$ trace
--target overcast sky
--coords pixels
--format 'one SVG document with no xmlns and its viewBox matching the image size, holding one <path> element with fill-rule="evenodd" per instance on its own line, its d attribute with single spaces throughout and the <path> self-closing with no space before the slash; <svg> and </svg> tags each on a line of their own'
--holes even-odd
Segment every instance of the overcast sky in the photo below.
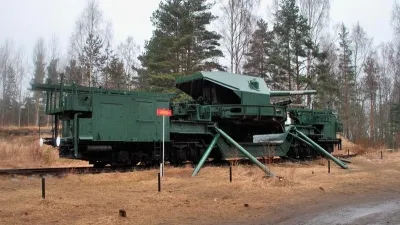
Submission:
<svg viewBox="0 0 400 225">
<path fill-rule="evenodd" d="M 34 44 L 38 36 L 43 36 L 47 44 L 53 34 L 59 37 L 61 50 L 64 54 L 67 47 L 70 35 L 74 29 L 76 19 L 84 9 L 86 2 L 85 0 L 0 0 L 0 44 L 3 44 L 6 38 L 10 38 L 16 47 L 23 44 L 26 53 L 30 60 Z M 344 22 L 349 27 L 354 25 L 358 20 L 368 35 L 374 38 L 374 43 L 378 44 L 392 39 L 392 35 L 390 23 L 391 11 L 393 0 L 332 0 L 331 11 L 331 15 L 332 23 Z M 152 13 L 157 7 L 160 0 L 100 0 L 100 6 L 105 18 L 113 22 L 114 43 L 118 43 L 126 39 L 127 36 L 133 36 L 136 42 L 142 46 L 145 40 L 148 40 L 151 36 L 153 28 L 150 21 L 150 17 Z M 266 11 L 266 5 L 272 0 L 262 0 L 263 4 L 259 12 Z"/>
</svg>

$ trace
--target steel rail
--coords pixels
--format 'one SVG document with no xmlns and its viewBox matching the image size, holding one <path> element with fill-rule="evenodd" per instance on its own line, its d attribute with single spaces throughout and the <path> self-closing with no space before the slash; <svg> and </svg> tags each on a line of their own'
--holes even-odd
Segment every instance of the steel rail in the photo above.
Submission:
<svg viewBox="0 0 400 225">
<path fill-rule="evenodd" d="M 76 174 L 82 174 L 99 173 L 122 172 L 132 172 L 133 168 L 129 167 L 123 168 L 116 168 L 110 167 L 98 168 L 87 166 L 89 167 L 62 167 L 40 168 L 20 168 L 4 169 L 0 169 L 0 175 L 50 175 L 69 174 L 67 173 Z"/>
<path fill-rule="evenodd" d="M 97 174 L 104 173 L 121 172 L 125 172 L 142 171 L 147 169 L 140 167 L 111 167 L 97 168 L 90 166 L 84 167 L 54 167 L 32 168 L 14 168 L 0 169 L 0 176 L 20 175 L 24 176 L 39 175 L 51 175 L 74 174 Z M 265 162 L 270 161 L 270 163 L 277 164 L 284 163 L 290 161 L 300 163 L 306 163 L 301 160 L 294 159 L 276 158 L 269 160 L 266 158 L 257 158 L 257 159 Z M 241 162 L 245 164 L 249 159 L 237 158 L 239 159 L 232 158 L 225 161 L 229 164 L 233 162 Z M 339 155 L 336 157 L 344 158 L 352 158 L 358 154 L 353 154 L 345 155 Z M 205 162 L 205 166 L 214 163 L 211 161 L 209 162 Z M 149 167 L 148 169 L 154 168 L 156 167 Z"/>
</svg>

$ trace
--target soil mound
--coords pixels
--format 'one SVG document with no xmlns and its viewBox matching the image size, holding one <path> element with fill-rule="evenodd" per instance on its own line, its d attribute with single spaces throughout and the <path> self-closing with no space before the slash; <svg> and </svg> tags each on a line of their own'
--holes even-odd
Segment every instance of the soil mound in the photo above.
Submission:
<svg viewBox="0 0 400 225">
<path fill-rule="evenodd" d="M 354 149 L 359 147 L 359 146 L 355 144 L 343 136 L 339 135 L 337 135 L 337 138 L 340 138 L 342 141 L 342 149 Z"/>
</svg>

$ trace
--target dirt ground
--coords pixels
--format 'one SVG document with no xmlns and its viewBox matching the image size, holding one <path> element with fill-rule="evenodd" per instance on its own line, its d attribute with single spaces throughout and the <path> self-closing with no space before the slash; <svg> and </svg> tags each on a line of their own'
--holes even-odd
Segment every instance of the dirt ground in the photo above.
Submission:
<svg viewBox="0 0 400 225">
<path fill-rule="evenodd" d="M 348 170 L 342 169 L 331 161 L 331 173 L 327 173 L 327 160 L 316 160 L 309 165 L 294 163 L 288 163 L 268 165 L 278 178 L 263 178 L 263 173 L 258 167 L 247 165 L 233 165 L 233 182 L 229 183 L 229 167 L 204 167 L 196 177 L 191 177 L 193 167 L 175 168 L 167 167 L 165 176 L 162 180 L 162 192 L 157 191 L 157 177 L 158 169 L 125 173 L 114 173 L 91 175 L 82 175 L 70 174 L 64 177 L 46 177 L 46 200 L 41 199 L 41 180 L 37 177 L 0 177 L 0 224 L 173 224 L 277 224 L 288 219 L 295 220 L 297 224 L 301 222 L 301 215 L 307 212 L 321 212 L 344 204 L 360 202 L 375 199 L 389 199 L 400 194 L 400 152 L 383 151 L 383 160 L 380 159 L 380 151 L 376 150 L 351 159 Z M 125 209 L 127 217 L 119 217 L 119 209 Z"/>
</svg>

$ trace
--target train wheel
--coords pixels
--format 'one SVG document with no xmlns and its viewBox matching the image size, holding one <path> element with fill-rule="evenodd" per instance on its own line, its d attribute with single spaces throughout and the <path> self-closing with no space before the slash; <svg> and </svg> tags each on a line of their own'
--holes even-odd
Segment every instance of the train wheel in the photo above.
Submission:
<svg viewBox="0 0 400 225">
<path fill-rule="evenodd" d="M 94 168 L 104 168 L 106 164 L 107 163 L 105 163 L 101 161 L 99 162 L 95 162 L 93 165 Z"/>
</svg>

